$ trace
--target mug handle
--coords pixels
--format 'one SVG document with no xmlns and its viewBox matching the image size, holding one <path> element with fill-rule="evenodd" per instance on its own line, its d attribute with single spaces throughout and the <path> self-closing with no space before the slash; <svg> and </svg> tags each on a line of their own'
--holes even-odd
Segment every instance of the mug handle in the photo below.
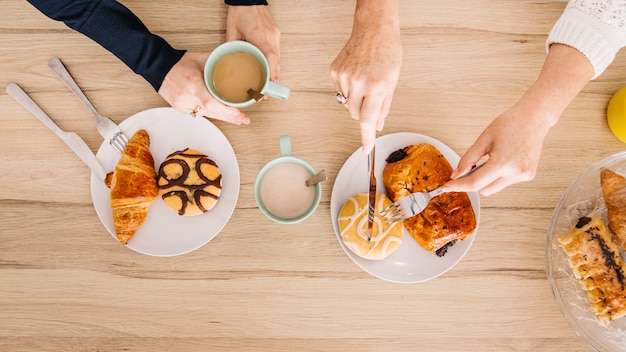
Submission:
<svg viewBox="0 0 626 352">
<path fill-rule="evenodd" d="M 280 148 L 281 156 L 292 156 L 292 150 L 290 136 L 286 135 L 282 135 L 281 137 L 280 135 Z"/>
<path fill-rule="evenodd" d="M 286 86 L 276 83 L 277 82 L 268 81 L 263 88 L 260 93 L 280 100 L 287 100 L 290 94 L 290 89 Z"/>
</svg>

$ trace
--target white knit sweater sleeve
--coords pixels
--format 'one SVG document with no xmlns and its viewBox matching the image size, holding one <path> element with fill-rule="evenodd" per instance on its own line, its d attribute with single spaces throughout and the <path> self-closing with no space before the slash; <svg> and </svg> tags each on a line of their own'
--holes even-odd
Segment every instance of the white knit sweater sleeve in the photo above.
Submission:
<svg viewBox="0 0 626 352">
<path fill-rule="evenodd" d="M 556 43 L 566 44 L 577 49 L 585 55 L 591 62 L 595 71 L 594 79 L 602 74 L 614 59 L 618 51 L 626 45 L 626 0 L 570 0 L 561 16 L 549 33 L 546 44 L 548 51 L 551 44 Z"/>
</svg>

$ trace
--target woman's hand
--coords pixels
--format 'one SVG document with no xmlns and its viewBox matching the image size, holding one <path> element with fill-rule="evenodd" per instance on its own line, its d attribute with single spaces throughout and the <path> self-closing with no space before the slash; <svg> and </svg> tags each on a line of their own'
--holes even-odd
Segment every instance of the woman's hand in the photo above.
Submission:
<svg viewBox="0 0 626 352">
<path fill-rule="evenodd" d="M 512 184 L 533 179 L 536 173 L 544 140 L 551 125 L 545 123 L 546 119 L 527 115 L 530 114 L 517 106 L 497 117 L 482 133 L 460 160 L 457 168 L 451 176 L 453 180 L 446 183 L 445 188 L 449 191 L 479 191 L 482 195 L 487 196 L 497 192 Z M 468 172 L 486 155 L 488 155 L 487 163 L 468 178 L 455 179 Z"/>
<path fill-rule="evenodd" d="M 268 6 L 264 5 L 256 5 L 254 6 L 229 6 L 226 27 L 226 41 L 239 40 L 245 40 L 258 47 L 265 55 L 269 63 L 270 69 L 270 81 L 279 82 L 280 62 L 280 39 L 281 33 L 279 28 L 269 11 Z"/>
<path fill-rule="evenodd" d="M 462 192 L 477 191 L 486 196 L 493 194 L 512 184 L 533 179 L 536 173 L 544 140 L 550 128 L 555 125 L 565 109 L 594 75 L 594 69 L 587 57 L 575 48 L 562 44 L 553 44 L 550 48 L 548 55 L 538 79 L 512 108 L 495 119 L 484 131 L 461 159 L 457 168 L 452 174 L 452 180 L 444 184 L 445 190 Z M 466 178 L 457 179 L 465 174 L 484 156 L 488 156 L 488 161 L 482 168 Z"/>
<path fill-rule="evenodd" d="M 367 2 L 359 1 L 356 8 L 352 33 L 347 43 L 331 65 L 330 71 L 336 91 L 349 99 L 345 105 L 348 109 L 352 118 L 360 122 L 362 147 L 365 153 L 369 153 L 373 147 L 376 136 L 376 131 L 382 130 L 387 115 L 390 109 L 394 91 L 398 80 L 402 59 L 402 47 L 400 39 L 398 4 L 397 0 L 386 1 L 380 0 Z"/>
<path fill-rule="evenodd" d="M 229 122 L 237 125 L 250 123 L 250 119 L 248 115 L 236 108 L 224 105 L 218 101 L 211 95 L 206 87 L 204 80 L 204 65 L 210 53 L 206 52 L 186 52 L 183 56 L 172 68 L 166 76 L 158 92 L 173 108 L 186 114 L 190 114 L 199 106 L 199 110 L 195 114 Z"/>
</svg>

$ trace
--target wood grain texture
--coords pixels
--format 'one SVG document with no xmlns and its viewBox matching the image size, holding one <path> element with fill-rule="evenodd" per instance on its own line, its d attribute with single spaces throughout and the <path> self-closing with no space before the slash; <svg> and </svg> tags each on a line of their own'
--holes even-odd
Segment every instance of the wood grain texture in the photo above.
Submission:
<svg viewBox="0 0 626 352">
<path fill-rule="evenodd" d="M 604 114 L 611 95 L 626 83 L 626 59 L 622 53 L 601 77 L 587 85 L 547 136 L 537 178 L 481 200 L 481 219 L 478 236 L 466 257 L 443 276 L 421 284 L 393 284 L 376 279 L 358 268 L 339 247 L 330 219 L 330 197 L 335 178 L 346 159 L 359 147 L 359 127 L 336 102 L 328 68 L 350 34 L 355 1 L 322 0 L 311 2 L 271 0 L 270 9 L 282 30 L 281 82 L 293 89 L 288 102 L 269 100 L 248 109 L 254 123 L 246 127 L 214 121 L 231 142 L 237 155 L 241 176 L 240 194 L 232 219 L 212 242 L 189 254 L 167 259 L 144 256 L 121 246 L 102 226 L 91 203 L 89 171 L 76 156 L 54 135 L 3 92 L 0 96 L 0 325 L 0 350 L 7 351 L 587 351 L 591 350 L 566 323 L 554 300 L 545 273 L 546 234 L 555 204 L 575 177 L 594 163 L 625 148 L 609 131 Z M 546 35 L 565 7 L 565 2 L 509 0 L 402 1 L 401 20 L 404 60 L 393 104 L 382 135 L 397 132 L 417 132 L 437 138 L 462 155 L 493 118 L 514 104 L 537 75 L 544 59 Z M 48 58 L 59 55 L 99 111 L 119 123 L 139 111 L 167 105 L 150 85 L 93 42 L 40 14 L 26 2 L 16 1 L 3 7 L 0 17 L 0 86 L 17 81 L 64 129 L 76 131 L 95 152 L 102 143 L 90 114 L 47 67 Z M 265 163 L 278 155 L 278 137 L 291 134 L 294 154 L 327 171 L 321 205 L 312 217 L 296 225 L 278 225 L 266 219 L 256 206 L 253 190 L 256 174 Z M 154 31 L 179 48 L 209 51 L 224 40 L 226 7 L 221 1 L 129 0 L 124 2 Z"/>
</svg>

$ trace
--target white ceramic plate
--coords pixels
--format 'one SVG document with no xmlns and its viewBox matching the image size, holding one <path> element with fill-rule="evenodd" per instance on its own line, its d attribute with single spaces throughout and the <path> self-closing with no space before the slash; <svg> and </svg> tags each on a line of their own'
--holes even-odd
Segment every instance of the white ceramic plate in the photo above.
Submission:
<svg viewBox="0 0 626 352">
<path fill-rule="evenodd" d="M 555 299 L 566 320 L 576 332 L 580 336 L 597 351 L 626 351 L 626 317 L 617 320 L 605 327 L 598 324 L 597 320 L 590 307 L 586 292 L 582 290 L 578 281 L 573 275 L 565 253 L 562 248 L 554 243 L 558 235 L 567 231 L 576 224 L 578 218 L 582 216 L 593 215 L 601 217 L 608 226 L 606 210 L 600 184 L 600 168 L 606 167 L 615 172 L 626 175 L 626 153 L 620 153 L 609 157 L 593 165 L 583 173 L 568 187 L 555 208 L 548 232 L 546 248 L 547 274 Z"/>
<path fill-rule="evenodd" d="M 399 248 L 392 254 L 384 260 L 370 260 L 359 257 L 351 251 L 344 245 L 340 233 L 337 218 L 345 202 L 354 195 L 368 190 L 367 156 L 359 148 L 346 161 L 338 174 L 333 187 L 331 198 L 331 216 L 335 233 L 340 244 L 349 257 L 362 269 L 374 276 L 387 281 L 402 283 L 415 283 L 430 280 L 446 272 L 459 262 L 466 254 L 473 242 L 477 232 L 480 215 L 480 201 L 479 196 L 476 192 L 468 193 L 476 216 L 477 228 L 473 234 L 465 239 L 454 244 L 443 257 L 438 257 L 435 253 L 427 251 L 414 241 L 407 231 L 403 228 L 403 241 Z M 460 158 L 452 149 L 436 139 L 415 133 L 394 133 L 377 138 L 376 145 L 376 169 L 377 189 L 379 193 L 384 192 L 384 185 L 382 179 L 382 172 L 386 163 L 385 159 L 393 152 L 412 144 L 429 143 L 436 147 L 446 158 L 454 169 Z"/>
<path fill-rule="evenodd" d="M 201 215 L 184 217 L 179 215 L 165 205 L 160 196 L 152 205 L 145 221 L 126 246 L 142 254 L 157 256 L 174 256 L 190 252 L 204 245 L 217 235 L 230 219 L 239 195 L 240 177 L 237 159 L 230 142 L 216 126 L 204 118 L 192 118 L 171 108 L 156 108 L 140 112 L 128 118 L 119 125 L 129 138 L 139 129 L 144 129 L 148 132 L 151 142 L 150 149 L 154 159 L 157 172 L 161 163 L 170 153 L 187 148 L 195 149 L 204 153 L 218 165 L 222 174 L 222 191 L 219 199 L 214 208 Z M 102 180 L 91 174 L 91 194 L 96 211 L 103 225 L 116 240 L 110 205 L 109 190 Z M 113 171 L 120 156 L 107 142 L 103 142 L 96 155 L 107 172 Z"/>
</svg>

